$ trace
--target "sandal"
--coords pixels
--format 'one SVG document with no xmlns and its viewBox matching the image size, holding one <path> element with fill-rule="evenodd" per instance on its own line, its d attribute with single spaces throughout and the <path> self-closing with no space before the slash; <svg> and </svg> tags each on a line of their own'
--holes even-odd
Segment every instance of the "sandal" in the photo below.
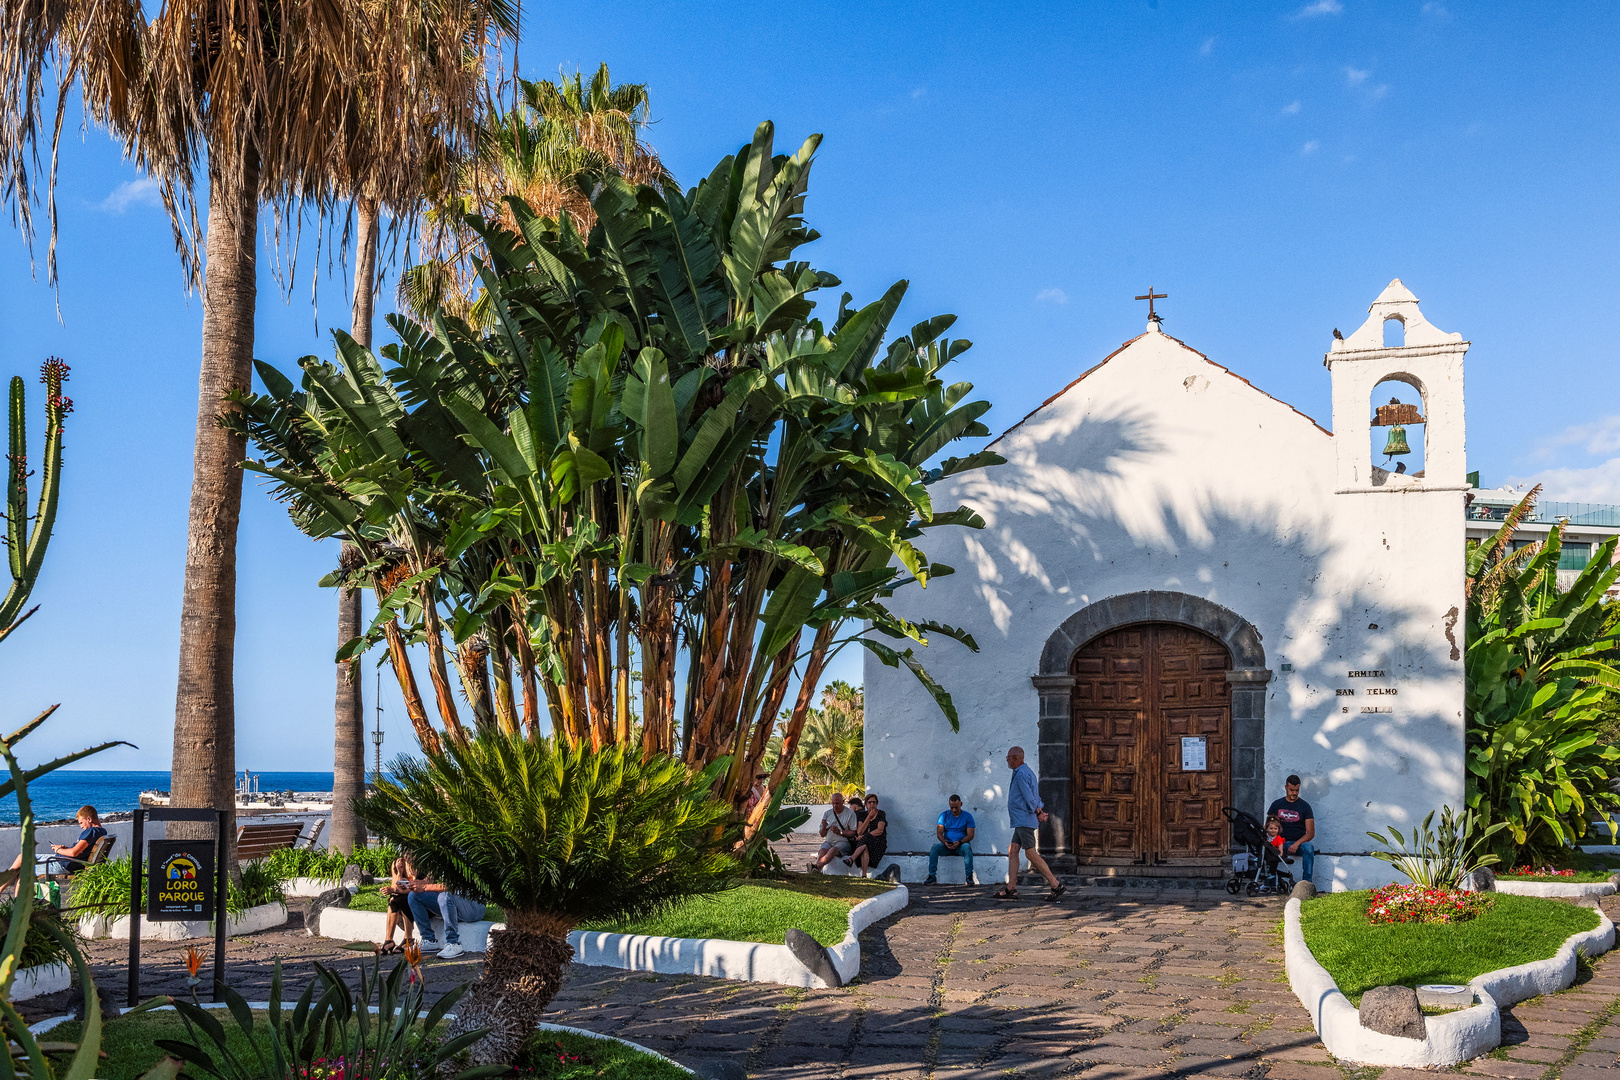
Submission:
<svg viewBox="0 0 1620 1080">
<path fill-rule="evenodd" d="M 1060 883 L 1047 894 L 1044 898 L 1045 902 L 1056 902 L 1066 890 L 1066 886 Z"/>
<path fill-rule="evenodd" d="M 997 900 L 1010 901 L 1016 901 L 1018 898 L 1018 892 L 1003 887 L 1002 889 L 993 894 L 992 898 Z"/>
<path fill-rule="evenodd" d="M 854 864 L 853 859 L 847 857 L 842 860 L 844 865 L 847 867 L 852 867 Z"/>
</svg>

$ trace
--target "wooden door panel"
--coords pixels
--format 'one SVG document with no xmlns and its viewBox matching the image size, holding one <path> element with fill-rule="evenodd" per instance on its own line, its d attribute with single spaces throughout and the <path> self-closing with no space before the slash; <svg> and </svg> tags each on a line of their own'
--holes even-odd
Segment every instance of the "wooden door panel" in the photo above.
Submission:
<svg viewBox="0 0 1620 1080">
<path fill-rule="evenodd" d="M 1073 840 L 1075 855 L 1105 859 L 1186 859 L 1225 855 L 1227 830 L 1219 809 L 1228 801 L 1230 766 L 1230 714 L 1225 673 L 1231 662 L 1223 645 L 1189 627 L 1149 625 L 1121 629 L 1085 645 L 1073 659 Z M 1181 738 L 1205 738 L 1206 770 L 1182 771 Z"/>
</svg>

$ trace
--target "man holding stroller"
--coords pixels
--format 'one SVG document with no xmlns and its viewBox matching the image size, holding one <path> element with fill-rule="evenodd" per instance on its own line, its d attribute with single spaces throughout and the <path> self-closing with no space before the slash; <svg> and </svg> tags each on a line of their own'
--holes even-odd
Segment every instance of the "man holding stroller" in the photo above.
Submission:
<svg viewBox="0 0 1620 1080">
<path fill-rule="evenodd" d="M 1274 817 L 1278 820 L 1284 844 L 1282 851 L 1290 858 L 1298 856 L 1302 862 L 1300 881 L 1312 881 L 1315 851 L 1313 843 L 1315 829 L 1313 812 L 1309 803 L 1300 797 L 1301 781 L 1299 775 L 1289 775 L 1285 782 L 1285 797 L 1275 800 L 1267 810 L 1267 818 Z"/>
</svg>

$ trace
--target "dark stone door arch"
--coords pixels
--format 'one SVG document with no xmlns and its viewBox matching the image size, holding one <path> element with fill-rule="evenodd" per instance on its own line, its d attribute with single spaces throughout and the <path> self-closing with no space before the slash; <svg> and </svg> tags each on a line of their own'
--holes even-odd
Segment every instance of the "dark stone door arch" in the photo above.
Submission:
<svg viewBox="0 0 1620 1080">
<path fill-rule="evenodd" d="M 1042 652 L 1039 672 L 1032 679 L 1040 694 L 1039 778 L 1042 798 L 1051 817 L 1042 829 L 1042 847 L 1067 868 L 1077 865 L 1073 815 L 1075 788 L 1074 676 L 1070 666 L 1081 647 L 1114 631 L 1146 623 L 1187 626 L 1222 643 L 1232 663 L 1224 675 L 1230 691 L 1229 786 L 1231 804 L 1257 812 L 1264 802 L 1265 685 L 1272 675 L 1265 667 L 1260 635 L 1247 621 L 1226 608 L 1194 595 L 1163 591 L 1146 591 L 1107 598 L 1075 612 L 1050 636 Z"/>
</svg>

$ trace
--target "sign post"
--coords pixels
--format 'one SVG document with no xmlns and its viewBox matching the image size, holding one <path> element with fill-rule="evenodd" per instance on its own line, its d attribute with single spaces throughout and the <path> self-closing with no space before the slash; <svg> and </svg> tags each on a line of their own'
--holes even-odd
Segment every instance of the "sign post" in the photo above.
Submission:
<svg viewBox="0 0 1620 1080">
<path fill-rule="evenodd" d="M 129 929 L 128 1006 L 139 1005 L 141 915 L 153 922 L 212 919 L 215 931 L 213 1001 L 221 1001 L 225 969 L 227 876 L 227 811 L 207 809 L 140 808 L 134 811 Z M 148 820 L 203 821 L 215 824 L 214 840 L 144 840 L 144 823 Z"/>
</svg>

